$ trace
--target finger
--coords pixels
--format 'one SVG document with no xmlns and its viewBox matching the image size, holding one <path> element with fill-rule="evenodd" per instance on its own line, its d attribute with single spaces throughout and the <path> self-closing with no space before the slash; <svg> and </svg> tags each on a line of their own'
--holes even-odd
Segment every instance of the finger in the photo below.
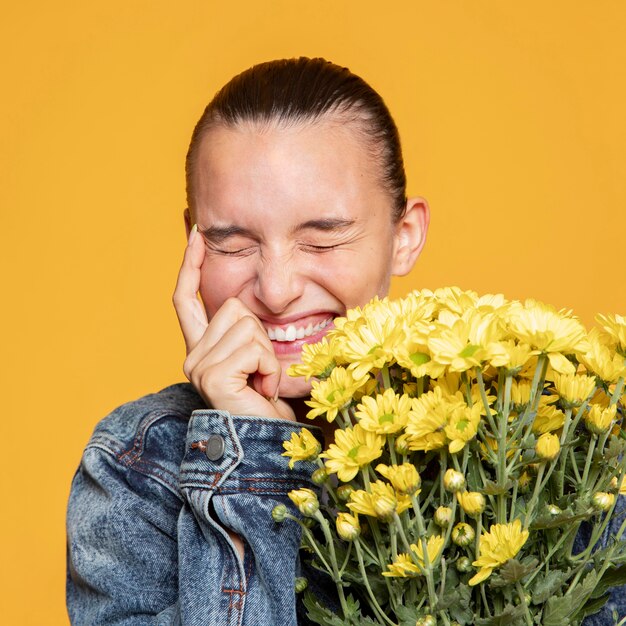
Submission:
<svg viewBox="0 0 626 626">
<path fill-rule="evenodd" d="M 231 325 L 221 324 L 221 320 L 213 319 L 203 337 L 193 350 L 188 356 L 189 365 L 193 367 L 196 363 L 210 354 L 211 362 L 222 361 L 242 346 L 258 343 L 273 354 L 272 344 L 264 328 L 258 319 L 250 315 L 244 315 Z M 221 332 L 222 326 L 226 328 L 225 332 Z"/>
<path fill-rule="evenodd" d="M 202 236 L 193 230 L 186 248 L 172 299 L 187 348 L 187 354 L 200 341 L 208 325 L 208 320 L 203 305 L 198 299 L 197 294 L 200 286 L 201 268 L 204 258 L 204 248 Z"/>
<path fill-rule="evenodd" d="M 280 379 L 281 372 L 280 365 L 274 354 L 257 342 L 241 346 L 222 361 L 210 361 L 211 355 L 202 360 L 191 374 L 190 380 L 210 401 L 212 405 L 237 413 L 263 410 L 266 415 L 269 410 L 265 397 L 273 395 Z M 248 385 L 248 377 L 257 372 L 264 380 L 259 392 Z"/>
<path fill-rule="evenodd" d="M 250 327 L 246 326 L 242 328 L 245 331 L 252 331 L 256 327 L 261 335 L 268 339 L 267 332 L 261 322 L 241 300 L 235 297 L 231 297 L 226 300 L 212 318 L 208 328 L 198 347 L 206 351 L 210 350 L 225 336 L 230 334 L 231 329 L 235 326 L 242 320 L 246 320 L 246 324 L 253 322 L 253 326 Z M 252 336 L 246 334 L 246 340 Z M 271 342 L 267 345 L 271 346 Z"/>
</svg>

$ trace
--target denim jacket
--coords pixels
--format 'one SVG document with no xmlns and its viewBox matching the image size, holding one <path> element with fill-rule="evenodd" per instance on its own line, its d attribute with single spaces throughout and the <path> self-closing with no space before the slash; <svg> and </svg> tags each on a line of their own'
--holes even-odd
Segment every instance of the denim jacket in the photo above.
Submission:
<svg viewBox="0 0 626 626">
<path fill-rule="evenodd" d="M 309 480 L 314 464 L 300 461 L 291 471 L 281 443 L 303 426 L 287 420 L 248 416 L 232 416 L 224 411 L 208 409 L 190 383 L 179 383 L 119 407 L 97 424 L 73 480 L 67 511 L 67 606 L 72 625 L 154 626 L 296 626 L 305 620 L 294 590 L 294 578 L 302 573 L 299 558 L 300 526 L 291 520 L 277 525 L 271 517 L 271 510 L 281 502 L 297 514 L 286 493 L 300 487 L 319 489 Z M 616 607 L 620 616 L 626 615 L 626 597 L 616 593 L 602 612 L 585 620 L 585 626 L 612 625 L 611 609 Z M 224 527 L 234 530 L 244 539 L 244 557 L 242 561 Z M 332 584 L 314 586 L 314 591 L 334 605 Z"/>
</svg>

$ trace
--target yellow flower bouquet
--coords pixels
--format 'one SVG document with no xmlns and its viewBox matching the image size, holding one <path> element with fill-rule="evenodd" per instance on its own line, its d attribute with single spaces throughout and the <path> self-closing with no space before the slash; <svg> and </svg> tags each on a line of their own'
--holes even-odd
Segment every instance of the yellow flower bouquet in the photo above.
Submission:
<svg viewBox="0 0 626 626">
<path fill-rule="evenodd" d="M 626 584 L 625 498 L 626 490 L 626 433 L 621 427 L 626 403 L 626 318 L 618 315 L 597 316 L 598 327 L 588 332 L 571 311 L 558 310 L 536 301 L 508 301 L 501 295 L 482 295 L 456 288 L 414 292 L 401 300 L 377 299 L 338 318 L 322 342 L 304 347 L 301 364 L 292 367 L 289 374 L 313 379 L 308 418 L 322 417 L 335 424 L 334 439 L 324 450 L 306 427 L 283 445 L 291 466 L 301 460 L 315 460 L 319 466 L 311 478 L 322 490 L 301 489 L 289 493 L 302 518 L 278 506 L 273 515 L 278 523 L 288 517 L 302 525 L 303 556 L 337 586 L 337 604 L 328 607 L 308 589 L 303 599 L 311 622 L 326 625 L 408 625 L 551 626 L 576 625 L 605 605 L 611 588 Z M 307 580 L 297 579 L 296 591 L 305 590 Z"/>
</svg>

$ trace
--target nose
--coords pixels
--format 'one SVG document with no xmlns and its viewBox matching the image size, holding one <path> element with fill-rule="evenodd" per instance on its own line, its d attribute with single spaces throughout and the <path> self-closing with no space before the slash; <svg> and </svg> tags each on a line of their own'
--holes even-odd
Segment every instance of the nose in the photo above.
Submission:
<svg viewBox="0 0 626 626">
<path fill-rule="evenodd" d="M 257 299 L 264 304 L 267 309 L 276 314 L 283 312 L 288 309 L 289 305 L 300 297 L 302 290 L 302 280 L 294 264 L 294 260 L 286 255 L 275 254 L 271 255 L 265 254 L 259 260 L 254 287 L 254 294 Z"/>
</svg>

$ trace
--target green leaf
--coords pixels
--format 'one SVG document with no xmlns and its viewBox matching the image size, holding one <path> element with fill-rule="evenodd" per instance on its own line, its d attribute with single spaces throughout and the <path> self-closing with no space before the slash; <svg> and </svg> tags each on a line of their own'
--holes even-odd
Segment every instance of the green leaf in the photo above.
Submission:
<svg viewBox="0 0 626 626">
<path fill-rule="evenodd" d="M 591 595 L 592 598 L 597 598 L 613 587 L 624 585 L 626 584 L 626 565 L 622 565 L 617 567 L 608 568 L 604 573 L 597 584 Z"/>
<path fill-rule="evenodd" d="M 525 612 L 523 605 L 515 607 L 511 605 L 507 605 L 502 613 L 493 616 L 489 618 L 476 619 L 474 622 L 476 626 L 522 626 L 525 622 L 524 618 Z M 563 623 L 558 626 L 565 626 Z"/>
<path fill-rule="evenodd" d="M 526 558 L 522 563 L 516 559 L 511 559 L 504 564 L 499 570 L 497 575 L 491 580 L 490 587 L 499 587 L 504 586 L 518 582 L 531 573 L 537 568 L 539 561 L 535 558 Z"/>
<path fill-rule="evenodd" d="M 400 626 L 414 626 L 421 613 L 415 606 L 399 605 L 395 611 L 395 615 L 399 622 Z"/>
<path fill-rule="evenodd" d="M 598 612 L 605 605 L 609 598 L 611 594 L 607 594 L 596 598 L 592 598 L 585 604 L 581 610 L 578 615 L 582 618 L 593 614 Z"/>
<path fill-rule="evenodd" d="M 349 626 L 350 623 L 343 620 L 330 610 L 318 603 L 315 597 L 308 589 L 304 594 L 303 601 L 304 605 L 307 610 L 307 617 L 313 622 L 321 626 Z"/>
<path fill-rule="evenodd" d="M 571 523 L 588 519 L 594 514 L 590 510 L 580 514 L 576 514 L 569 508 L 556 515 L 553 515 L 546 511 L 546 512 L 537 517 L 531 525 L 531 530 L 546 529 L 561 527 L 571 524 Z"/>
<path fill-rule="evenodd" d="M 532 603 L 536 605 L 543 604 L 561 588 L 571 576 L 571 570 L 568 569 L 567 571 L 553 570 L 538 576 L 532 588 Z"/>
<path fill-rule="evenodd" d="M 603 450 L 602 456 L 603 460 L 609 460 L 618 457 L 623 454 L 626 450 L 626 441 L 614 436 L 611 436 L 609 445 Z"/>
<path fill-rule="evenodd" d="M 484 484 L 482 491 L 486 495 L 490 495 L 494 496 L 499 495 L 503 495 L 507 493 L 512 489 L 513 485 L 512 481 L 508 480 L 504 485 L 500 485 L 491 480 L 487 480 Z"/>
<path fill-rule="evenodd" d="M 548 599 L 545 605 L 542 618 L 542 626 L 569 626 L 570 622 L 572 599 L 571 597 L 559 597 L 553 596 Z"/>
</svg>

